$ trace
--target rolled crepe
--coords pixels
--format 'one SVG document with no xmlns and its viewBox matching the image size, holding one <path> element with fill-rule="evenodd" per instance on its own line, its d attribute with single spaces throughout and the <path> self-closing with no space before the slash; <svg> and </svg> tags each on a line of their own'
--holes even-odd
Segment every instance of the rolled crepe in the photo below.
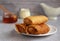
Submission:
<svg viewBox="0 0 60 41">
<path fill-rule="evenodd" d="M 26 25 L 24 24 L 16 24 L 16 29 L 18 33 L 25 33 Z"/>
<path fill-rule="evenodd" d="M 27 28 L 27 32 L 30 34 L 44 34 L 49 32 L 49 28 L 48 25 L 44 24 L 40 24 L 42 25 L 29 25 Z"/>
<path fill-rule="evenodd" d="M 41 15 L 39 16 L 31 16 L 24 18 L 24 23 L 28 25 L 33 24 L 39 24 L 44 23 L 48 21 L 48 18 L 45 16 Z"/>
</svg>

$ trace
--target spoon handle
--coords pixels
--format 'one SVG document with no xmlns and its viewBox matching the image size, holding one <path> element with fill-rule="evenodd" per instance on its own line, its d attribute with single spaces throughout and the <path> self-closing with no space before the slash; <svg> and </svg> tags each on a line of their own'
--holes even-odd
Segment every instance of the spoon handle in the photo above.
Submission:
<svg viewBox="0 0 60 41">
<path fill-rule="evenodd" d="M 6 8 L 2 5 L 0 5 L 0 9 L 1 9 L 6 13 L 11 14 L 15 14 L 11 12 Z"/>
</svg>

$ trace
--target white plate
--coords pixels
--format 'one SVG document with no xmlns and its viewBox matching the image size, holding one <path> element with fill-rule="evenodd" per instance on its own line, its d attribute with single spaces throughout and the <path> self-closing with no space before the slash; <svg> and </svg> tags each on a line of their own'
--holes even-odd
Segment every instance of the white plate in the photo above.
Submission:
<svg viewBox="0 0 60 41">
<path fill-rule="evenodd" d="M 57 32 L 57 28 L 55 26 L 49 25 L 48 25 L 50 29 L 50 31 L 49 32 L 45 34 L 41 34 L 37 35 L 31 34 L 20 33 L 20 34 L 30 36 L 46 36 L 54 34 Z M 16 29 L 15 30 L 16 32 Z"/>
</svg>

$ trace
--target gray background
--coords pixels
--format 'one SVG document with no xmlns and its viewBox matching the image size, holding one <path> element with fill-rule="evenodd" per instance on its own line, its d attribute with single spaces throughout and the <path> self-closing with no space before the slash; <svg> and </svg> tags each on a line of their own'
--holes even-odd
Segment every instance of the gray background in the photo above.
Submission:
<svg viewBox="0 0 60 41">
<path fill-rule="evenodd" d="M 31 12 L 31 15 L 37 15 L 44 14 L 44 12 L 40 5 L 41 2 L 42 4 L 42 2 L 47 4 L 53 7 L 59 7 L 60 5 L 60 0 L 0 0 L 0 4 L 4 5 L 5 7 L 16 14 L 20 14 L 18 13 L 19 11 L 19 9 L 24 8 L 29 8 Z M 0 16 L 3 15 L 3 12 L 0 8 Z"/>
</svg>

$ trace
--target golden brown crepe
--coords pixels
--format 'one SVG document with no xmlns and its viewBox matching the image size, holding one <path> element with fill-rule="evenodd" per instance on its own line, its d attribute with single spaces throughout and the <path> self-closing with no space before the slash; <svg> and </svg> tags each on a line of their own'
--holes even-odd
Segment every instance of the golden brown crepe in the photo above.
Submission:
<svg viewBox="0 0 60 41">
<path fill-rule="evenodd" d="M 35 24 L 39 24 L 44 23 L 48 21 L 48 18 L 45 16 L 41 15 L 39 16 L 31 16 L 24 18 L 24 23 L 28 25 Z"/>
<path fill-rule="evenodd" d="M 18 33 L 25 33 L 26 25 L 24 24 L 16 24 L 16 29 Z"/>
<path fill-rule="evenodd" d="M 39 24 L 41 25 L 29 25 L 27 28 L 27 33 L 32 34 L 43 34 L 48 33 L 50 29 L 49 29 L 48 25 L 44 24 Z"/>
<path fill-rule="evenodd" d="M 16 28 L 17 32 L 29 34 L 43 34 L 48 33 L 50 29 L 47 24 L 44 23 L 48 21 L 48 18 L 45 16 L 41 15 L 39 16 L 31 16 L 24 18 L 24 23 L 22 24 L 16 24 Z"/>
</svg>

